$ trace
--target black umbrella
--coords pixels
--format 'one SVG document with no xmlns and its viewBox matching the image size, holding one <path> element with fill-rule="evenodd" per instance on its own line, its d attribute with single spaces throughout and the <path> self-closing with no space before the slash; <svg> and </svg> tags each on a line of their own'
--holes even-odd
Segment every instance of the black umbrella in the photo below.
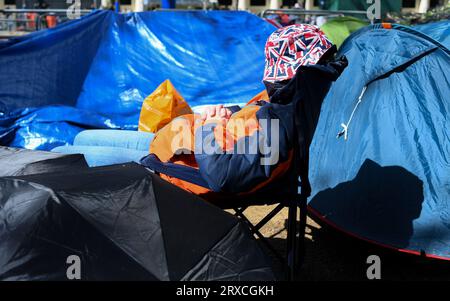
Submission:
<svg viewBox="0 0 450 301">
<path fill-rule="evenodd" d="M 11 176 L 24 175 L 63 171 L 69 169 L 88 167 L 83 155 L 79 154 L 64 154 L 51 152 L 22 149 L 0 146 L 0 176 Z"/>
<path fill-rule="evenodd" d="M 0 279 L 9 280 L 25 279 L 64 280 L 69 266 L 67 262 L 69 256 L 74 255 L 81 261 L 81 280 L 273 280 L 273 274 L 267 258 L 244 225 L 231 215 L 193 195 L 188 193 L 161 179 L 140 165 L 134 164 L 126 164 L 102 167 L 68 169 L 63 172 L 0 178 Z"/>
</svg>

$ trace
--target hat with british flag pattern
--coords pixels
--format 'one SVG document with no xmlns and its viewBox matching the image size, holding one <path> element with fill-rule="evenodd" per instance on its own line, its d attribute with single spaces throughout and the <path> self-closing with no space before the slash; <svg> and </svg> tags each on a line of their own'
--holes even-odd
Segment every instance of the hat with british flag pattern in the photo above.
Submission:
<svg viewBox="0 0 450 301">
<path fill-rule="evenodd" d="M 297 70 L 300 66 L 311 65 L 315 65 L 320 59 L 333 45 L 332 43 L 317 26 L 305 24 L 296 24 L 281 28 L 272 33 L 268 39 L 265 46 L 265 54 L 266 60 L 263 80 L 269 82 L 274 82 L 281 81 L 293 78 Z"/>
</svg>

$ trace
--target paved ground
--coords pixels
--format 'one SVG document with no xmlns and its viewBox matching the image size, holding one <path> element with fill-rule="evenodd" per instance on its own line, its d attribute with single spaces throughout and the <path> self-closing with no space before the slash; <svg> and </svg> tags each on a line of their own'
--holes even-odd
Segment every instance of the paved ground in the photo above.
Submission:
<svg viewBox="0 0 450 301">
<path fill-rule="evenodd" d="M 304 264 L 299 273 L 299 280 L 367 280 L 366 270 L 369 265 L 366 262 L 367 257 L 372 254 L 380 256 L 381 261 L 381 273 L 382 279 L 389 280 L 445 280 L 450 281 L 450 262 L 430 259 L 389 250 L 374 245 L 348 236 L 309 218 L 306 237 L 306 254 Z M 262 229 L 263 233 L 278 250 L 284 253 L 286 242 L 286 232 L 285 221 L 287 217 L 287 210 L 285 209 Z M 246 210 L 247 217 L 254 222 L 259 220 L 274 206 L 255 206 Z M 282 279 L 283 275 L 282 266 L 274 256 L 273 261 L 278 277 Z"/>
</svg>

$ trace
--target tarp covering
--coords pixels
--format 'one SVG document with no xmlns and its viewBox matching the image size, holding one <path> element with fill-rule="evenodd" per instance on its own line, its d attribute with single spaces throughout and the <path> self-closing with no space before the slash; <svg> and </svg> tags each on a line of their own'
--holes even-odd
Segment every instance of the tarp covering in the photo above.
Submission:
<svg viewBox="0 0 450 301">
<path fill-rule="evenodd" d="M 8 41 L 0 44 L 0 144 L 35 149 L 50 149 L 56 146 L 71 142 L 78 132 L 86 128 L 108 128 L 137 129 L 140 109 L 144 98 L 166 79 L 170 80 L 191 106 L 216 103 L 244 103 L 264 88 L 261 81 L 264 67 L 264 44 L 274 27 L 256 16 L 246 12 L 214 11 L 149 12 L 141 13 L 119 14 L 109 11 L 97 11 L 78 20 L 63 24 L 53 29 L 38 32 Z"/>
<path fill-rule="evenodd" d="M 384 29 L 380 25 L 363 28 L 351 35 L 342 46 L 340 52 L 348 57 L 349 65 L 332 87 L 324 102 L 321 115 L 311 148 L 310 173 L 313 194 L 309 201 L 310 206 L 317 214 L 344 231 L 365 239 L 387 246 L 446 259 L 450 259 L 450 193 L 449 185 L 450 155 L 450 72 L 450 51 L 432 39 L 407 27 L 393 25 L 393 29 Z M 348 125 L 347 140 L 344 135 L 337 139 L 337 133 L 342 130 L 342 123 Z M 368 86 L 359 105 L 357 103 L 364 86 Z"/>
<path fill-rule="evenodd" d="M 68 257 L 74 255 L 80 259 L 80 280 L 274 280 L 269 261 L 247 228 L 237 218 L 170 184 L 136 163 L 95 168 L 67 169 L 69 171 L 13 177 L 0 177 L 0 280 L 67 280 Z"/>
</svg>

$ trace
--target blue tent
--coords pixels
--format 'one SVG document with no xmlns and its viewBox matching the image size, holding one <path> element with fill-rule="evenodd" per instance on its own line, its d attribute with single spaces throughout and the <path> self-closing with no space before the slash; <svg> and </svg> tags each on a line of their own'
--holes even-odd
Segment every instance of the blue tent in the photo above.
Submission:
<svg viewBox="0 0 450 301">
<path fill-rule="evenodd" d="M 119 14 L 109 11 L 97 11 L 78 20 L 63 24 L 57 27 L 0 43 L 0 144 L 26 148 L 47 150 L 71 142 L 77 133 L 86 128 L 107 128 L 136 129 L 142 102 L 163 80 L 170 79 L 191 106 L 204 104 L 245 102 L 265 88 L 261 82 L 264 65 L 264 43 L 275 27 L 248 12 L 210 11 L 154 12 Z"/>
<path fill-rule="evenodd" d="M 339 51 L 348 57 L 349 65 L 342 75 L 333 85 L 324 102 L 318 125 L 311 148 L 310 165 L 310 174 L 313 193 L 309 200 L 309 208 L 327 222 L 350 234 L 382 245 L 412 253 L 450 260 L 450 61 L 450 52 L 447 47 L 450 22 L 445 22 L 436 27 L 431 25 L 418 27 L 418 31 L 394 24 L 391 29 L 376 25 L 364 28 L 351 35 Z M 430 30 L 433 38 L 425 34 Z"/>
<path fill-rule="evenodd" d="M 450 27 L 449 25 L 450 21 L 446 21 L 434 22 L 425 24 L 417 25 L 413 27 L 414 29 L 424 33 L 430 37 L 434 39 L 444 45 L 445 47 L 450 48 Z"/>
</svg>

